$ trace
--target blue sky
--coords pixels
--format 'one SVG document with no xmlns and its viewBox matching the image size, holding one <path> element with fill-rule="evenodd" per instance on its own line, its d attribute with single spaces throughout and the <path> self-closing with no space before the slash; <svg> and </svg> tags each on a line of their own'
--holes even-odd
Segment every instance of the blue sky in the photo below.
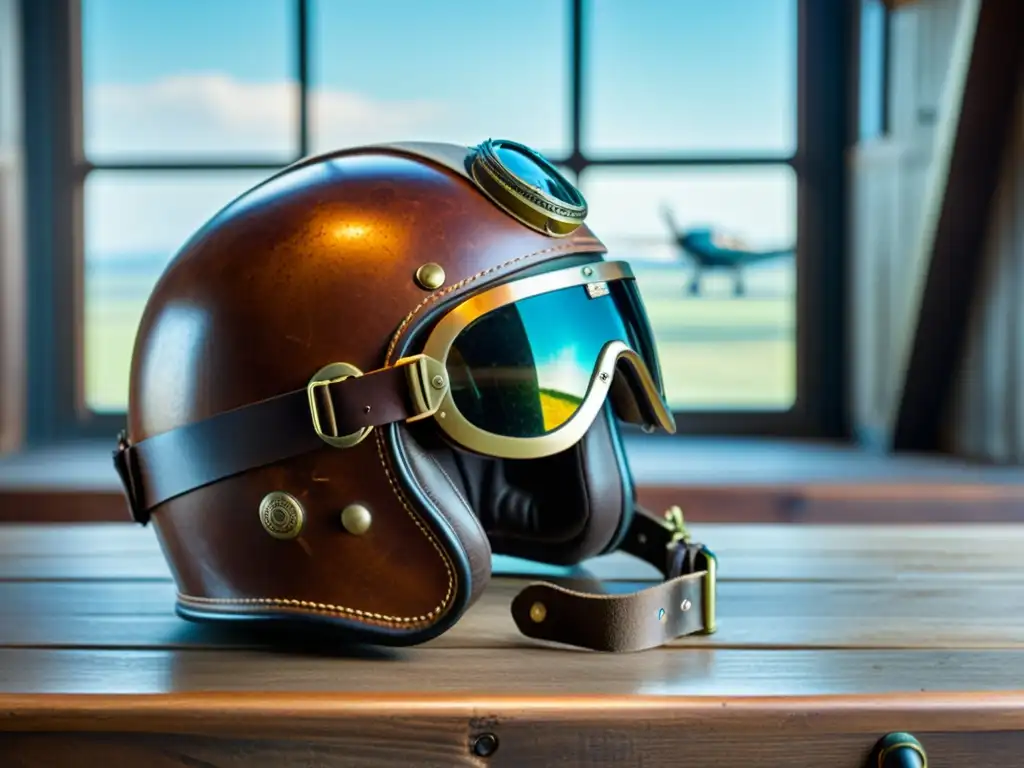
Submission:
<svg viewBox="0 0 1024 768">
<path fill-rule="evenodd" d="M 564 0 L 520 0 L 514 4 L 464 0 L 313 0 L 314 150 L 375 141 L 427 139 L 475 143 L 491 135 L 514 138 L 556 155 L 565 150 L 568 139 L 568 3 Z M 290 156 L 295 150 L 291 127 L 296 110 L 293 0 L 83 0 L 85 124 L 86 152 L 95 159 L 255 156 Z M 796 99 L 796 0 L 591 0 L 588 4 L 588 33 L 585 149 L 596 155 L 664 152 L 789 154 L 794 150 Z M 715 224 L 761 245 L 790 243 L 795 229 L 795 184 L 787 167 L 746 169 L 594 172 L 580 184 L 592 207 L 591 223 L 605 239 L 658 240 L 667 234 L 657 209 L 668 202 L 683 224 Z M 220 205 L 259 179 L 261 174 L 127 176 L 96 173 L 87 187 L 87 247 L 90 259 L 114 253 L 171 252 Z"/>
</svg>

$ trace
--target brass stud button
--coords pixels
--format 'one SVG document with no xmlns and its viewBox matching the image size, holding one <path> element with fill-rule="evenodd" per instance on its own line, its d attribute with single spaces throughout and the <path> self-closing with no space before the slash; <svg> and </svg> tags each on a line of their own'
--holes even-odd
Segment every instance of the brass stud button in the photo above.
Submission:
<svg viewBox="0 0 1024 768">
<path fill-rule="evenodd" d="M 265 495 L 260 504 L 259 509 L 260 522 L 266 532 L 276 539 L 286 540 L 294 538 L 299 535 L 303 527 L 305 519 L 304 509 L 298 500 L 290 494 L 280 491 L 275 491 Z"/>
<path fill-rule="evenodd" d="M 341 514 L 341 519 L 343 527 L 350 533 L 354 535 L 362 535 L 371 527 L 372 517 L 370 510 L 366 506 L 359 504 L 351 504 L 344 509 Z"/>
<path fill-rule="evenodd" d="M 547 613 L 545 605 L 539 601 L 532 604 L 530 611 L 530 619 L 536 623 L 540 623 L 544 621 Z"/>
<path fill-rule="evenodd" d="M 437 263 L 429 262 L 420 266 L 415 273 L 415 280 L 421 287 L 427 290 L 435 290 L 439 288 L 444 284 L 445 278 L 445 273 L 443 268 Z"/>
</svg>

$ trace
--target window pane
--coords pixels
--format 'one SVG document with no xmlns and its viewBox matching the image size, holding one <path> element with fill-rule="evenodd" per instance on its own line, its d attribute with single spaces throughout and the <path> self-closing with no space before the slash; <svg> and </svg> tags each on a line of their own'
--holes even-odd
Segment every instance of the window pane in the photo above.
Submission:
<svg viewBox="0 0 1024 768">
<path fill-rule="evenodd" d="M 513 13 L 505 3 L 458 0 L 425 3 L 420 0 L 377 0 L 363 4 L 338 0 L 312 0 L 314 97 L 311 105 L 312 143 L 316 152 L 357 144 L 403 140 L 446 141 L 474 145 L 488 138 L 514 138 L 554 157 L 568 155 L 568 3 L 563 0 L 519 0 Z"/>
<path fill-rule="evenodd" d="M 269 155 L 286 161 L 297 153 L 298 92 L 295 80 L 295 3 L 291 0 L 176 0 L 172 2 L 127 2 L 123 0 L 82 0 L 84 143 L 87 157 L 93 161 L 215 156 L 219 161 L 239 156 Z"/>
<path fill-rule="evenodd" d="M 85 397 L 87 405 L 95 411 L 123 411 L 126 407 L 130 358 L 138 323 L 150 291 L 171 257 L 202 224 L 237 195 L 269 176 L 270 172 L 139 173 L 139 172 L 94 172 L 89 175 L 85 186 L 85 287 L 84 319 Z"/>
<path fill-rule="evenodd" d="M 796 145 L 797 0 L 661 0 L 594 0 L 587 4 L 583 143 L 587 152 L 624 154 L 670 152 L 733 154 L 762 152 L 792 154 Z"/>
<path fill-rule="evenodd" d="M 610 257 L 630 260 L 637 276 L 655 333 L 670 403 L 676 410 L 787 410 L 795 400 L 795 290 L 796 178 L 788 165 L 704 170 L 655 169 L 635 170 L 589 168 L 581 176 L 581 188 L 591 209 L 587 222 L 608 247 Z M 697 258 L 704 264 L 698 276 Z"/>
<path fill-rule="evenodd" d="M 883 134 L 885 129 L 883 117 L 885 90 L 886 10 L 881 0 L 862 0 L 860 30 L 860 137 L 862 141 L 878 137 Z"/>
</svg>

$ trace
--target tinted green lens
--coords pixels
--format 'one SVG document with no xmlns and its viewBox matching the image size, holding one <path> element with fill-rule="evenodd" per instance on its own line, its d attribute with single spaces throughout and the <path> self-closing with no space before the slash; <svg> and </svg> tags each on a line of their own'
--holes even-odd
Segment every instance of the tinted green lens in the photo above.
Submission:
<svg viewBox="0 0 1024 768">
<path fill-rule="evenodd" d="M 653 375 L 657 369 L 631 316 L 621 312 L 629 293 L 636 290 L 631 280 L 609 283 L 610 292 L 592 298 L 585 286 L 576 286 L 522 300 L 482 316 L 460 333 L 453 343 L 447 362 L 452 396 L 457 408 L 470 423 L 490 433 L 513 437 L 535 437 L 551 432 L 567 422 L 583 402 L 604 346 L 611 341 L 624 341 L 642 355 Z"/>
</svg>

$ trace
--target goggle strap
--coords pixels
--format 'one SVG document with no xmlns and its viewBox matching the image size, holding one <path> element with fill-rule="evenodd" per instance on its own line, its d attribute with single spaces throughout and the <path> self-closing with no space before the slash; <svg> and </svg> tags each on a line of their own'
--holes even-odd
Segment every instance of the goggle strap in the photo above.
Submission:
<svg viewBox="0 0 1024 768">
<path fill-rule="evenodd" d="M 408 419 L 419 415 L 411 400 L 407 365 L 398 365 L 339 380 L 328 380 L 219 414 L 203 420 L 163 432 L 131 445 L 122 432 L 112 459 L 121 481 L 133 520 L 145 526 L 153 508 L 177 496 L 237 474 L 312 451 L 325 445 L 324 439 L 316 432 L 314 421 L 328 437 L 346 437 L 366 429 Z"/>
<path fill-rule="evenodd" d="M 680 518 L 677 525 L 670 515 L 664 520 L 639 507 L 620 548 L 654 565 L 667 580 L 630 594 L 589 594 L 542 582 L 531 583 L 513 599 L 511 611 L 518 628 L 527 637 L 604 652 L 627 652 L 659 647 L 681 636 L 714 633 L 717 577 L 717 561 L 713 553 L 701 544 L 689 540 Z"/>
</svg>

